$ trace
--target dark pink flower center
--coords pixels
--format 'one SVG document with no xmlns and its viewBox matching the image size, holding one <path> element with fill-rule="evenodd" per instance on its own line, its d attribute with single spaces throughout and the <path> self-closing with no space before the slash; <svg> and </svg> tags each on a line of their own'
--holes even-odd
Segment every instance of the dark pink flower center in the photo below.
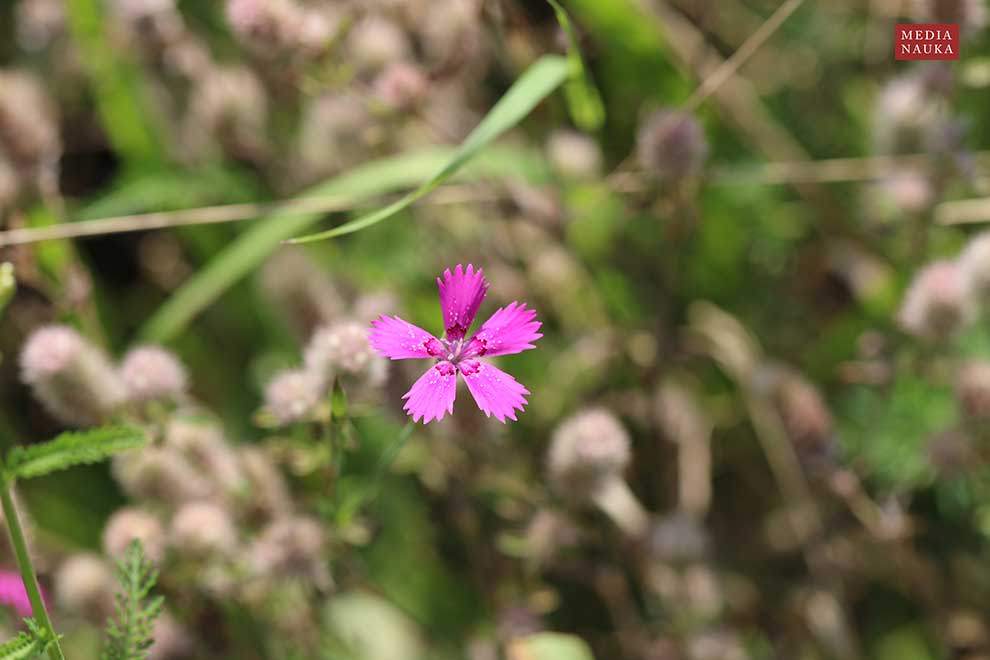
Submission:
<svg viewBox="0 0 990 660">
<path fill-rule="evenodd" d="M 469 340 L 461 339 L 456 340 L 431 338 L 422 344 L 429 355 L 438 359 L 437 369 L 443 375 L 449 375 L 444 370 L 448 368 L 456 368 L 467 375 L 476 372 L 480 365 L 472 359 L 485 355 L 487 351 L 487 341 L 474 337 Z"/>
</svg>

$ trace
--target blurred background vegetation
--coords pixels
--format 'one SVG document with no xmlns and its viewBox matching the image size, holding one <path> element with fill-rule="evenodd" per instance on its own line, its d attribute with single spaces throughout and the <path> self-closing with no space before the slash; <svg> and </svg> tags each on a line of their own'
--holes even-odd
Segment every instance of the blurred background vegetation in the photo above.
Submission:
<svg viewBox="0 0 990 660">
<path fill-rule="evenodd" d="M 167 527 L 161 585 L 171 617 L 151 657 L 328 658 L 519 660 L 781 658 L 990 659 L 990 471 L 985 422 L 990 418 L 990 338 L 984 321 L 990 270 L 988 158 L 990 62 L 985 1 L 566 0 L 586 71 L 548 94 L 437 191 L 365 230 L 301 246 L 281 243 L 381 208 L 439 171 L 499 99 L 543 56 L 576 55 L 552 5 L 537 0 L 17 0 L 0 5 L 0 259 L 13 264 L 18 286 L 0 321 L 0 437 L 7 446 L 45 439 L 72 424 L 23 381 L 30 366 L 20 355 L 29 336 L 45 324 L 68 324 L 115 361 L 137 344 L 162 344 L 185 364 L 189 390 L 176 400 L 127 412 L 169 441 L 171 425 L 193 419 L 222 435 L 224 451 L 257 450 L 291 494 L 291 509 L 321 524 L 318 566 L 259 590 L 231 557 L 186 556 L 176 530 L 175 502 L 135 485 L 120 464 L 75 470 L 27 483 L 20 494 L 32 520 L 40 567 L 71 659 L 94 655 L 98 638 L 66 563 L 113 553 L 107 521 L 123 509 L 149 512 Z M 463 390 L 453 418 L 407 427 L 400 398 L 426 365 L 391 362 L 386 380 L 332 381 L 325 399 L 281 427 L 272 379 L 299 364 L 314 329 L 393 313 L 439 334 L 436 275 L 460 263 L 483 267 L 491 287 L 478 321 L 514 299 L 528 302 L 544 325 L 537 349 L 501 361 L 533 394 L 517 423 L 485 419 Z M 899 22 L 960 22 L 963 56 L 954 62 L 894 62 L 893 25 Z M 109 217 L 129 231 L 43 240 L 46 232 Z M 224 503 L 245 549 L 266 538 L 263 523 Z M 567 482 L 574 462 L 594 464 L 596 478 Z M 271 204 L 290 199 L 317 200 L 308 209 Z"/>
</svg>

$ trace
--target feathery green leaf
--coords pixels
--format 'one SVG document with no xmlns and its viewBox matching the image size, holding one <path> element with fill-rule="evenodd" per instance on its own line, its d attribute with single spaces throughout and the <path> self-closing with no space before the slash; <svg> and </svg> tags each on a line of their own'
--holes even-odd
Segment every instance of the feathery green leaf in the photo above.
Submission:
<svg viewBox="0 0 990 660">
<path fill-rule="evenodd" d="M 49 441 L 25 447 L 15 447 L 8 452 L 5 467 L 8 477 L 15 479 L 36 477 L 81 464 L 100 462 L 117 453 L 142 446 L 147 442 L 147 436 L 141 429 L 127 426 L 116 426 L 100 428 L 77 432 L 66 432 Z"/>
<path fill-rule="evenodd" d="M 102 660 L 144 660 L 147 656 L 147 650 L 154 641 L 152 635 L 155 621 L 163 608 L 163 596 L 148 597 L 158 578 L 158 573 L 151 561 L 146 557 L 139 541 L 133 540 L 117 566 L 117 578 L 122 590 L 116 594 L 116 619 L 107 621 L 106 632 L 106 646 L 101 656 Z"/>
<path fill-rule="evenodd" d="M 20 632 L 17 636 L 0 646 L 0 660 L 22 660 L 37 657 L 44 653 L 49 643 L 40 627 L 30 618 L 25 620 L 29 630 Z"/>
</svg>

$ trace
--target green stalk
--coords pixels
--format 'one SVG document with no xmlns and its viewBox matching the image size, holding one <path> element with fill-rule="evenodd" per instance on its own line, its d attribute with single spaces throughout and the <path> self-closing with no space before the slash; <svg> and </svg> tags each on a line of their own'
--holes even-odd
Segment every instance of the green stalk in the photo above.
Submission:
<svg viewBox="0 0 990 660">
<path fill-rule="evenodd" d="M 34 568 L 29 554 L 25 537 L 11 494 L 11 485 L 8 479 L 4 477 L 0 490 L 0 498 L 6 523 L 21 574 L 32 608 L 34 617 L 49 636 L 51 644 L 48 648 L 48 653 L 51 660 L 65 660 L 57 636 L 41 595 Z"/>
</svg>

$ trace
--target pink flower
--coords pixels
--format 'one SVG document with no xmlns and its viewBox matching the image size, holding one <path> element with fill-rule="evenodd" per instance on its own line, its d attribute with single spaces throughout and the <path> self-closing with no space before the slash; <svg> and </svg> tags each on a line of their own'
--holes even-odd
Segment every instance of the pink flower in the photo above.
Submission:
<svg viewBox="0 0 990 660">
<path fill-rule="evenodd" d="M 21 617 L 32 616 L 32 608 L 25 587 L 19 574 L 8 570 L 0 569 L 0 606 L 6 606 L 12 608 L 17 615 Z"/>
<path fill-rule="evenodd" d="M 523 410 L 530 392 L 510 375 L 476 358 L 515 354 L 534 347 L 532 342 L 543 336 L 538 331 L 542 323 L 535 321 L 536 312 L 515 301 L 495 312 L 469 340 L 465 338 L 489 287 L 480 268 L 476 272 L 470 264 L 465 271 L 459 264 L 454 271 L 447 269 L 437 281 L 446 334 L 444 339 L 437 339 L 428 332 L 397 317 L 383 316 L 373 322 L 369 337 L 371 346 L 389 359 L 432 358 L 437 361 L 413 385 L 403 398 L 407 400 L 404 408 L 417 423 L 421 418 L 424 424 L 452 412 L 456 393 L 457 374 L 460 373 L 479 408 L 488 416 L 493 416 L 504 424 L 506 418 L 516 420 L 514 409 Z"/>
</svg>

